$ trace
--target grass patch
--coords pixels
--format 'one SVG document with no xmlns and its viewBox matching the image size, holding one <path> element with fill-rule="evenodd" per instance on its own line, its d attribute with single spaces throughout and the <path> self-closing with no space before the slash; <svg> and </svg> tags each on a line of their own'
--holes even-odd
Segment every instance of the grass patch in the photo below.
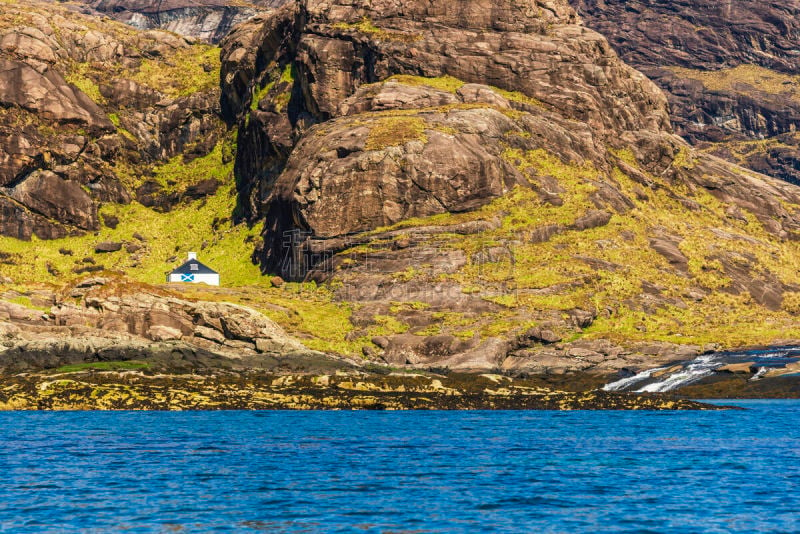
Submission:
<svg viewBox="0 0 800 534">
<path fill-rule="evenodd" d="M 149 367 L 149 363 L 140 361 L 131 360 L 129 361 L 95 362 L 86 363 L 70 364 L 62 366 L 54 370 L 55 373 L 69 373 L 80 372 L 89 370 L 106 371 L 113 371 L 132 370 L 145 369 Z"/>
<path fill-rule="evenodd" d="M 210 153 L 205 156 L 195 159 L 188 163 L 185 163 L 182 155 L 178 155 L 162 165 L 157 166 L 153 169 L 154 179 L 168 191 L 181 190 L 202 180 L 213 178 L 224 183 L 232 171 L 232 163 L 224 164 L 222 160 L 223 152 L 223 143 L 219 142 Z"/>
<path fill-rule="evenodd" d="M 800 76 L 785 74 L 755 65 L 740 65 L 733 68 L 710 71 L 697 70 L 678 67 L 669 67 L 674 73 L 681 77 L 700 81 L 708 90 L 734 92 L 747 95 L 752 94 L 754 89 L 765 93 L 787 95 L 796 100 L 800 100 L 800 94 L 798 90 L 800 86 Z"/>
<path fill-rule="evenodd" d="M 100 92 L 98 84 L 88 75 L 92 70 L 91 66 L 87 63 L 75 63 L 65 76 L 65 80 L 87 95 L 91 100 L 100 105 L 106 105 L 106 100 Z"/>
<path fill-rule="evenodd" d="M 260 101 L 264 99 L 272 89 L 276 83 L 270 81 L 267 85 L 260 89 L 253 95 L 250 107 L 251 111 L 255 111 L 258 107 Z"/>
<path fill-rule="evenodd" d="M 365 150 L 379 150 L 393 146 L 399 146 L 412 141 L 419 141 L 426 142 L 427 140 L 425 133 L 426 126 L 425 121 L 417 117 L 385 117 L 377 120 L 373 123 L 365 145 Z"/>
<path fill-rule="evenodd" d="M 50 307 L 38 306 L 34 305 L 29 297 L 23 295 L 23 296 L 14 297 L 6 300 L 9 302 L 15 304 L 20 305 L 29 309 L 45 312 L 50 312 Z"/>
<path fill-rule="evenodd" d="M 518 91 L 510 91 L 493 86 L 492 90 L 503 97 L 512 102 L 543 108 L 544 104 L 540 101 L 536 99 Z"/>
<path fill-rule="evenodd" d="M 462 80 L 449 76 L 436 77 L 432 78 L 408 75 L 394 75 L 387 79 L 387 81 L 394 81 L 406 85 L 420 87 L 428 87 L 439 90 L 454 93 L 465 84 Z"/>
<path fill-rule="evenodd" d="M 365 16 L 357 22 L 351 23 L 340 22 L 333 25 L 333 28 L 342 31 L 353 31 L 368 35 L 377 40 L 386 41 L 413 42 L 421 40 L 423 36 L 387 30 L 375 26 L 371 19 Z"/>
<path fill-rule="evenodd" d="M 215 88 L 219 83 L 220 69 L 220 48 L 206 45 L 196 44 L 184 50 L 178 50 L 166 60 L 162 59 L 144 59 L 138 68 L 128 73 L 130 79 L 172 97 L 187 96 L 199 92 Z M 208 73 L 204 67 L 210 67 Z"/>
</svg>

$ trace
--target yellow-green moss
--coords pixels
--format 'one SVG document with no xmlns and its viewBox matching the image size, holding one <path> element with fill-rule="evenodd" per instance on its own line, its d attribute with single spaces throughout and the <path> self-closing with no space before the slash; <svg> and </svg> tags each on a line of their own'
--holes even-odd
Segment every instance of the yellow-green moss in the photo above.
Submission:
<svg viewBox="0 0 800 534">
<path fill-rule="evenodd" d="M 220 48 L 206 45 L 196 44 L 185 50 L 177 51 L 166 60 L 162 59 L 144 59 L 139 67 L 128 73 L 129 78 L 136 82 L 171 96 L 187 96 L 202 91 L 212 89 L 218 85 L 220 73 Z M 210 67 L 207 73 L 204 66 Z"/>
<path fill-rule="evenodd" d="M 219 142 L 210 153 L 205 156 L 196 158 L 186 164 L 182 155 L 176 156 L 164 164 L 157 166 L 153 169 L 154 179 L 168 190 L 181 190 L 202 180 L 213 178 L 223 182 L 228 178 L 233 169 L 233 161 L 226 164 L 222 162 L 223 149 L 223 142 Z"/>
<path fill-rule="evenodd" d="M 80 90 L 96 103 L 102 105 L 107 102 L 100 92 L 98 84 L 92 79 L 88 73 L 92 70 L 88 63 L 78 63 L 73 65 L 72 69 L 65 74 L 65 80 Z"/>
<path fill-rule="evenodd" d="M 492 87 L 492 90 L 510 101 L 537 107 L 544 107 L 542 102 L 519 91 L 511 91 L 496 87 Z"/>
<path fill-rule="evenodd" d="M 405 85 L 414 86 L 421 86 L 428 87 L 452 93 L 454 93 L 466 83 L 456 78 L 450 76 L 434 77 L 433 78 L 408 75 L 395 75 L 390 77 L 387 81 L 394 81 Z"/>
<path fill-rule="evenodd" d="M 255 92 L 252 98 L 250 108 L 253 111 L 257 109 L 260 101 L 267 96 L 267 94 L 271 91 L 275 84 L 274 82 L 270 82 L 262 88 Z"/>
<path fill-rule="evenodd" d="M 129 361 L 92 362 L 87 363 L 73 364 L 65 365 L 55 369 L 54 373 L 70 373 L 90 370 L 107 371 L 132 370 L 144 369 L 149 367 L 148 363 L 140 361 L 131 360 Z"/>
<path fill-rule="evenodd" d="M 376 120 L 372 123 L 370 132 L 365 145 L 365 150 L 380 150 L 392 146 L 398 146 L 413 141 L 427 142 L 425 134 L 426 124 L 421 118 L 415 117 L 387 117 Z"/>
<path fill-rule="evenodd" d="M 673 165 L 677 167 L 682 168 L 688 169 L 693 168 L 695 164 L 694 159 L 689 148 L 686 146 L 681 146 L 678 153 L 675 157 L 673 161 Z"/>
<path fill-rule="evenodd" d="M 34 305 L 29 297 L 22 295 L 23 296 L 14 297 L 6 300 L 9 302 L 20 305 L 33 310 L 48 312 L 51 309 L 48 307 Z"/>
<path fill-rule="evenodd" d="M 710 71 L 705 71 L 676 67 L 668 67 L 680 77 L 698 80 L 707 88 L 713 91 L 731 91 L 743 94 L 751 94 L 755 90 L 773 94 L 786 94 L 796 100 L 800 100 L 800 96 L 795 89 L 800 83 L 800 76 L 785 74 L 755 65 L 740 65 L 733 68 Z"/>
<path fill-rule="evenodd" d="M 383 41 L 413 42 L 421 40 L 423 36 L 395 31 L 386 30 L 378 27 L 367 17 L 364 17 L 357 22 L 348 23 L 342 22 L 334 24 L 332 28 L 342 31 L 353 31 L 368 35 L 375 39 Z"/>
</svg>

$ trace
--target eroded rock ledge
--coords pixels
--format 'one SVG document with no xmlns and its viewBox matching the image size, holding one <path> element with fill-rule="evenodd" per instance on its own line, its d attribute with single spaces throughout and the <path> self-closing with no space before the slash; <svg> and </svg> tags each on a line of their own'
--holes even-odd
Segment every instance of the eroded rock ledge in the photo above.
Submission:
<svg viewBox="0 0 800 534">
<path fill-rule="evenodd" d="M 101 361 L 149 360 L 170 369 L 221 368 L 280 368 L 288 361 L 294 366 L 285 368 L 301 370 L 317 365 L 319 369 L 346 367 L 353 365 L 308 349 L 285 333 L 282 328 L 255 310 L 233 304 L 218 302 L 192 302 L 153 288 L 134 292 L 122 282 L 99 277 L 86 279 L 62 295 L 50 292 L 46 298 L 52 306 L 45 312 L 11 302 L 0 301 L 0 367 L 8 371 L 24 371 Z"/>
</svg>

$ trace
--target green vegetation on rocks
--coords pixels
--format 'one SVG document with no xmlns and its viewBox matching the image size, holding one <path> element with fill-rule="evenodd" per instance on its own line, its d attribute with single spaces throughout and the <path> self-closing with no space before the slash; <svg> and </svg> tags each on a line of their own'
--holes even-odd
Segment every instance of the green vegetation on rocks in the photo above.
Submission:
<svg viewBox="0 0 800 534">
<path fill-rule="evenodd" d="M 133 361 L 116 361 L 114 362 L 96 362 L 65 365 L 54 370 L 53 373 L 73 373 L 87 371 L 117 371 L 146 369 L 150 366 L 147 362 Z"/>
<path fill-rule="evenodd" d="M 378 120 L 372 127 L 365 146 L 365 150 L 380 150 L 392 146 L 402 145 L 408 142 L 415 141 L 425 142 L 426 138 L 425 134 L 426 124 L 421 118 L 413 117 L 387 117 Z"/>
</svg>

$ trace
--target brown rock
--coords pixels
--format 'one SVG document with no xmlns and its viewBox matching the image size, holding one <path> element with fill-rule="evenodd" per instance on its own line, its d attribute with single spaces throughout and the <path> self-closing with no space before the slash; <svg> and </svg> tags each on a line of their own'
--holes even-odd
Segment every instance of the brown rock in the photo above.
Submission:
<svg viewBox="0 0 800 534">
<path fill-rule="evenodd" d="M 568 311 L 568 314 L 572 323 L 579 328 L 588 328 L 593 323 L 597 316 L 596 310 L 585 310 L 576 308 Z"/>
<path fill-rule="evenodd" d="M 96 230 L 98 226 L 96 207 L 89 195 L 84 191 L 78 183 L 62 179 L 50 171 L 38 171 L 33 173 L 12 189 L 9 196 L 18 202 L 39 213 L 67 224 L 71 224 L 85 230 Z"/>
<path fill-rule="evenodd" d="M 94 249 L 96 253 L 107 253 L 114 252 L 118 251 L 122 249 L 123 244 L 118 242 L 101 242 L 96 244 Z"/>
<path fill-rule="evenodd" d="M 675 239 L 667 237 L 658 237 L 656 238 L 650 238 L 650 244 L 651 248 L 666 258 L 670 264 L 683 270 L 687 270 L 688 261 L 687 257 L 682 253 L 678 247 L 679 242 Z"/>
<path fill-rule="evenodd" d="M 146 336 L 154 341 L 160 341 L 179 340 L 182 336 L 182 332 L 178 329 L 166 326 L 156 325 L 149 328 Z"/>
<path fill-rule="evenodd" d="M 611 218 L 611 214 L 605 211 L 599 210 L 592 210 L 576 219 L 572 226 L 577 230 L 584 230 L 604 226 L 608 224 Z"/>
<path fill-rule="evenodd" d="M 721 367 L 716 370 L 718 372 L 724 372 L 736 374 L 752 374 L 755 363 L 753 362 L 743 362 L 741 363 L 733 363 L 725 365 Z"/>
<path fill-rule="evenodd" d="M 562 338 L 551 330 L 537 326 L 527 330 L 520 340 L 525 346 L 529 346 L 533 343 L 553 344 L 559 342 Z"/>
<path fill-rule="evenodd" d="M 119 222 L 119 218 L 113 215 L 109 215 L 107 214 L 103 216 L 103 221 L 106 226 L 110 228 L 114 229 L 118 226 Z"/>
<path fill-rule="evenodd" d="M 0 80 L 0 104 L 17 106 L 35 113 L 46 119 L 62 122 L 75 122 L 110 130 L 113 126 L 100 108 L 81 91 L 69 85 L 57 70 L 47 69 L 43 75 L 27 64 L 6 58 L 0 58 L 0 72 L 4 73 Z"/>
<path fill-rule="evenodd" d="M 553 236 L 563 232 L 564 228 L 559 225 L 552 224 L 539 227 L 531 231 L 529 239 L 531 243 L 541 243 L 549 241 Z"/>
<path fill-rule="evenodd" d="M 378 337 L 373 337 L 371 340 L 373 344 L 382 349 L 386 349 L 389 345 L 389 339 L 385 336 L 376 336 Z"/>
</svg>

